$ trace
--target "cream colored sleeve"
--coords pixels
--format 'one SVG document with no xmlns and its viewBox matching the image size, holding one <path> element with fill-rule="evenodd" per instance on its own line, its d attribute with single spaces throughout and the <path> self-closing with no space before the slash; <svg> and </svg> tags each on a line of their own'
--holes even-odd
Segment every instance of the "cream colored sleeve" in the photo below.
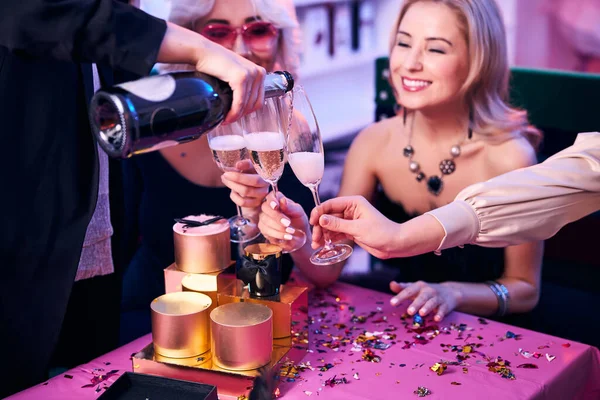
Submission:
<svg viewBox="0 0 600 400">
<path fill-rule="evenodd" d="M 437 250 L 449 248 L 468 243 L 489 247 L 501 247 L 538 240 L 543 240 L 552 236 L 565 225 L 600 209 L 600 132 L 579 133 L 574 145 L 558 153 L 537 165 L 513 171 L 484 182 L 470 186 L 461 191 L 452 203 L 427 213 L 438 219 L 446 233 Z"/>
</svg>

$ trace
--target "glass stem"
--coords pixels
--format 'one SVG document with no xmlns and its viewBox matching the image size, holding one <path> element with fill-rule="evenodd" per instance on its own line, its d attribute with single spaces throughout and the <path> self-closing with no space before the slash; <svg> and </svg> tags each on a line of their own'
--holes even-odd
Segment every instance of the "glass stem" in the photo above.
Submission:
<svg viewBox="0 0 600 400">
<path fill-rule="evenodd" d="M 244 216 L 243 215 L 242 208 L 238 205 L 236 203 L 237 212 L 238 216 L 242 219 L 245 220 Z"/>
<path fill-rule="evenodd" d="M 315 185 L 310 187 L 311 193 L 312 191 L 314 201 L 315 201 L 316 206 L 320 206 L 321 204 L 320 198 L 318 192 L 318 185 Z M 322 230 L 325 243 L 324 249 L 329 249 L 332 247 L 332 243 L 330 238 L 326 230 L 322 229 Z"/>
</svg>

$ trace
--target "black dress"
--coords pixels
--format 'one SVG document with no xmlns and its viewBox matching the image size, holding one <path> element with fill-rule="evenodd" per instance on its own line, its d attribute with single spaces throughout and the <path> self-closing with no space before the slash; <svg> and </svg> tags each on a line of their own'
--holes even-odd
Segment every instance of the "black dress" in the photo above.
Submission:
<svg viewBox="0 0 600 400">
<path fill-rule="evenodd" d="M 399 282 L 410 282 L 421 280 L 428 282 L 437 283 L 448 281 L 471 282 L 483 282 L 500 278 L 504 270 L 504 248 L 486 248 L 467 244 L 463 248 L 456 247 L 442 251 L 440 256 L 430 253 L 412 257 L 380 260 L 383 265 L 396 267 L 398 271 L 395 280 Z M 412 215 L 406 212 L 402 205 L 391 201 L 381 190 L 376 196 L 375 205 L 380 212 L 394 222 L 403 223 L 419 215 L 417 214 Z"/>
</svg>

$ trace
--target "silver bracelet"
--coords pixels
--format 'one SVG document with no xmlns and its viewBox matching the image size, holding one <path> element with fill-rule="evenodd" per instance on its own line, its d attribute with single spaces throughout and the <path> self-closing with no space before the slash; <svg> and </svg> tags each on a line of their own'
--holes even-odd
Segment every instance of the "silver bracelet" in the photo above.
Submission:
<svg viewBox="0 0 600 400">
<path fill-rule="evenodd" d="M 508 301 L 510 297 L 508 289 L 502 284 L 495 281 L 487 281 L 486 284 L 488 284 L 490 288 L 497 298 L 498 302 L 498 306 L 497 315 L 502 316 L 506 315 L 508 308 Z"/>
</svg>

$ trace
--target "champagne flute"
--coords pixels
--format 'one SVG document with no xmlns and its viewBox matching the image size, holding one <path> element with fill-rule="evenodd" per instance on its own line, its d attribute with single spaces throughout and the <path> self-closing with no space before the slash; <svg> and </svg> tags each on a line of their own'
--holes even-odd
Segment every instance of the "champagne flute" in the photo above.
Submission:
<svg viewBox="0 0 600 400">
<path fill-rule="evenodd" d="M 277 200 L 278 189 L 277 184 L 283 173 L 285 165 L 285 139 L 284 130 L 282 126 L 282 104 L 276 99 L 271 98 L 265 100 L 263 107 L 253 113 L 244 116 L 241 120 L 246 147 L 250 154 L 250 158 L 257 172 L 261 178 L 270 184 Z M 302 242 L 292 249 L 288 249 L 283 252 L 290 253 L 299 249 L 306 243 L 306 234 L 300 230 L 296 230 L 293 235 Z"/>
<path fill-rule="evenodd" d="M 316 206 L 321 204 L 318 192 L 318 188 L 324 173 L 324 150 L 321 135 L 315 115 L 304 89 L 300 86 L 295 86 L 292 93 L 294 111 L 290 118 L 290 127 L 288 132 L 287 145 L 288 161 L 294 173 L 300 182 L 311 190 Z M 328 234 L 324 233 L 325 245 L 313 253 L 309 261 L 316 265 L 323 266 L 338 263 L 348 258 L 354 250 L 350 245 L 342 243 L 333 244 Z"/>
<path fill-rule="evenodd" d="M 220 169 L 225 172 L 230 171 L 240 172 L 238 166 L 240 162 L 248 158 L 248 153 L 242 131 L 242 126 L 238 123 L 232 123 L 227 125 L 221 124 L 207 134 L 209 146 L 211 148 L 214 160 Z M 237 210 L 237 216 L 228 219 L 230 226 L 230 240 L 235 243 L 241 243 L 251 241 L 261 234 L 256 224 L 243 216 L 241 207 L 236 204 Z"/>
</svg>

